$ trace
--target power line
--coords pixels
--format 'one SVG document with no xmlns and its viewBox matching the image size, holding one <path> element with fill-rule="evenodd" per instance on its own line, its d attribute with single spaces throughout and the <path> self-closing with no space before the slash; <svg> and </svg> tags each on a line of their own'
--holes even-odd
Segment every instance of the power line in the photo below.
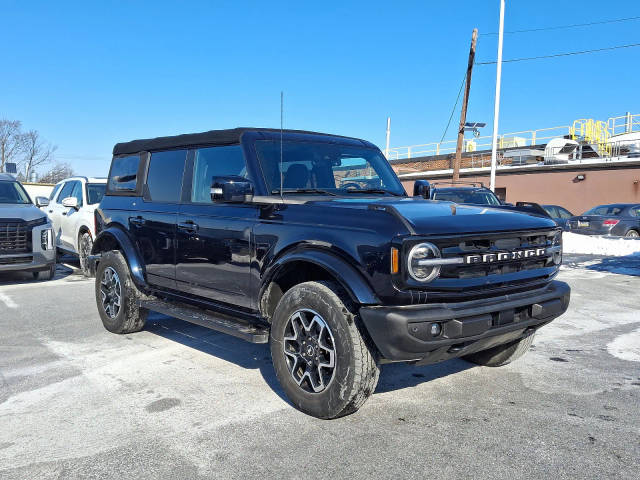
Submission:
<svg viewBox="0 0 640 480">
<path fill-rule="evenodd" d="M 511 63 L 516 62 L 536 60 L 550 58 L 585 54 L 594 53 L 619 49 L 629 48 L 636 47 L 640 46 L 640 43 L 636 43 L 634 44 L 630 44 L 596 49 L 561 53 L 549 55 L 541 56 L 527 57 L 503 60 L 503 63 Z M 476 65 L 487 65 L 496 64 L 496 61 L 489 61 L 485 62 L 477 62 Z"/>
<path fill-rule="evenodd" d="M 446 135 L 451 122 L 457 107 L 466 79 L 466 71 L 459 89 L 459 90 L 454 106 L 452 110 L 447 124 L 441 139 L 440 142 L 441 144 L 444 139 Z"/>
<path fill-rule="evenodd" d="M 535 32 L 552 30 L 556 30 L 580 27 L 591 26 L 597 25 L 614 23 L 637 20 L 640 19 L 640 16 L 636 16 L 634 17 L 630 17 L 585 23 L 556 26 L 544 27 L 538 28 L 509 31 L 503 32 L 506 34 L 513 34 Z M 490 32 L 488 33 L 482 33 L 481 36 L 498 35 L 498 32 Z"/>
</svg>

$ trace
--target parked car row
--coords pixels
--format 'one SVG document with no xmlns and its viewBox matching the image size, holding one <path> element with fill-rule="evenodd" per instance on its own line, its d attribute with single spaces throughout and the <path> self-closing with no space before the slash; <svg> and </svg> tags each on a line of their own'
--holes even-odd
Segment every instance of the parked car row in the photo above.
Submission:
<svg viewBox="0 0 640 480">
<path fill-rule="evenodd" d="M 49 279 L 54 277 L 58 251 L 64 252 L 79 256 L 82 272 L 88 276 L 89 272 L 87 258 L 91 251 L 95 234 L 94 211 L 105 193 L 106 179 L 81 177 L 68 178 L 55 185 L 49 197 L 36 197 L 34 202 L 20 183 L 11 174 L 0 174 L 0 271 L 27 271 L 33 273 L 34 278 Z"/>
<path fill-rule="evenodd" d="M 607 236 L 618 236 L 630 238 L 640 238 L 640 204 L 617 204 L 599 205 L 587 211 L 581 215 L 574 215 L 563 207 L 556 205 L 542 205 L 548 214 L 566 231 L 570 231 L 577 234 Z"/>
</svg>

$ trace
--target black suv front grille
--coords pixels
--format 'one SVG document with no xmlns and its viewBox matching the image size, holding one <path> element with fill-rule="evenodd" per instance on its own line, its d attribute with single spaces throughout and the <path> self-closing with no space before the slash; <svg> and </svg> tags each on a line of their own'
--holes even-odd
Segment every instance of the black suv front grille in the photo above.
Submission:
<svg viewBox="0 0 640 480">
<path fill-rule="evenodd" d="M 431 282 L 422 285 L 412 281 L 407 286 L 413 292 L 412 303 L 456 302 L 503 295 L 542 287 L 556 274 L 559 266 L 554 259 L 554 252 L 559 252 L 561 245 L 561 231 L 555 229 L 543 231 L 509 232 L 433 237 L 412 241 L 408 248 L 425 240 L 437 246 L 443 259 L 454 259 L 458 262 L 441 265 L 439 276 Z M 511 252 L 525 252 L 532 250 L 536 251 L 535 255 L 528 257 L 511 256 Z M 468 256 L 483 258 L 476 263 L 467 263 L 463 260 Z M 509 255 L 508 259 L 498 258 L 498 254 Z M 490 260 L 483 260 L 486 255 L 492 256 Z M 545 249 L 543 254 L 538 253 L 540 249 Z"/>
<path fill-rule="evenodd" d="M 516 252 L 524 250 L 546 248 L 546 255 L 504 261 L 484 262 L 477 264 L 460 264 L 446 265 L 441 268 L 440 278 L 450 278 L 459 279 L 485 277 L 493 275 L 504 275 L 529 270 L 541 269 L 553 265 L 551 249 L 554 245 L 554 240 L 558 232 L 554 231 L 540 233 L 507 234 L 464 238 L 439 239 L 433 242 L 440 250 L 444 258 L 463 257 L 470 255 L 476 255 L 495 254 L 503 252 Z"/>
<path fill-rule="evenodd" d="M 28 222 L 22 221 L 0 221 L 0 254 L 26 253 L 30 251 L 30 239 L 32 226 Z"/>
</svg>

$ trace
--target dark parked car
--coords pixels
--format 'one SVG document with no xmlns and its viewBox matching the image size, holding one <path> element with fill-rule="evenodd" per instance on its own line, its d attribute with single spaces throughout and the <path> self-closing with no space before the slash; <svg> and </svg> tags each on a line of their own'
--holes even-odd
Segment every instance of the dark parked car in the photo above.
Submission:
<svg viewBox="0 0 640 480">
<path fill-rule="evenodd" d="M 640 237 L 640 204 L 611 204 L 597 206 L 578 216 L 574 216 L 569 220 L 571 232 L 580 234 L 591 235 L 623 236 L 625 237 L 636 238 Z"/>
<path fill-rule="evenodd" d="M 565 230 L 568 230 L 570 227 L 569 223 L 569 219 L 574 216 L 571 212 L 564 208 L 558 205 L 541 205 L 548 214 L 555 222 Z"/>
<path fill-rule="evenodd" d="M 502 205 L 502 203 L 498 198 L 493 191 L 485 187 L 480 183 L 466 183 L 460 182 L 446 183 L 450 185 L 457 183 L 459 184 L 455 186 L 442 187 L 440 182 L 431 183 L 430 194 L 430 198 L 434 200 L 448 201 L 460 204 L 496 206 Z"/>
<path fill-rule="evenodd" d="M 98 311 L 106 329 L 117 334 L 142 330 L 148 311 L 156 311 L 257 343 L 269 343 L 275 372 L 288 398 L 300 410 L 321 418 L 336 418 L 356 411 L 375 390 L 382 362 L 414 362 L 425 365 L 461 356 L 477 364 L 497 367 L 511 362 L 529 350 L 535 332 L 568 309 L 570 291 L 567 284 L 554 280 L 562 260 L 561 229 L 548 217 L 408 197 L 388 162 L 378 148 L 364 140 L 308 132 L 259 129 L 234 129 L 126 142 L 115 145 L 106 194 L 96 212 L 97 236 L 90 261 L 97 264 L 95 291 Z"/>
<path fill-rule="evenodd" d="M 541 216 L 549 217 L 548 213 L 539 204 L 530 202 L 518 202 L 514 205 L 510 203 L 503 202 L 497 197 L 493 191 L 486 187 L 480 182 L 466 182 L 462 181 L 442 182 L 437 182 L 431 183 L 425 180 L 417 180 L 414 190 L 414 195 L 420 195 L 432 200 L 446 201 L 466 205 L 482 206 L 507 210 L 513 210 Z M 443 184 L 453 186 L 442 187 Z"/>
</svg>

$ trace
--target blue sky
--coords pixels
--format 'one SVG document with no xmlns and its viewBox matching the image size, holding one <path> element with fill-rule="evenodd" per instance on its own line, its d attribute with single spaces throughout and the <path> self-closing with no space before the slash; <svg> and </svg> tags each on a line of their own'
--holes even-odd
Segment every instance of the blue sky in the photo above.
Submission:
<svg viewBox="0 0 640 480">
<path fill-rule="evenodd" d="M 497 31 L 499 0 L 322 2 L 42 2 L 2 1 L 2 59 L 0 63 L 0 117 L 19 120 L 58 146 L 57 159 L 70 162 L 79 174 L 106 175 L 113 143 L 132 139 L 242 126 L 279 127 L 280 90 L 285 91 L 285 126 L 362 137 L 384 147 L 386 116 L 392 117 L 391 147 L 440 140 L 465 71 L 471 31 L 476 26 L 481 33 Z M 500 132 L 508 132 L 567 124 L 580 117 L 603 119 L 629 111 L 639 114 L 640 48 L 580 56 L 504 65 Z M 640 42 L 640 20 L 588 27 L 505 36 L 504 58 L 525 57 Z M 640 4 L 635 0 L 601 2 L 590 0 L 580 2 L 507 0 L 505 30 L 589 22 L 640 15 Z M 493 107 L 495 66 L 477 66 L 474 72 L 468 119 L 489 123 L 483 133 L 490 134 Z M 495 60 L 497 36 L 480 36 L 477 61 Z M 458 113 L 446 138 L 454 138 Z"/>
</svg>

